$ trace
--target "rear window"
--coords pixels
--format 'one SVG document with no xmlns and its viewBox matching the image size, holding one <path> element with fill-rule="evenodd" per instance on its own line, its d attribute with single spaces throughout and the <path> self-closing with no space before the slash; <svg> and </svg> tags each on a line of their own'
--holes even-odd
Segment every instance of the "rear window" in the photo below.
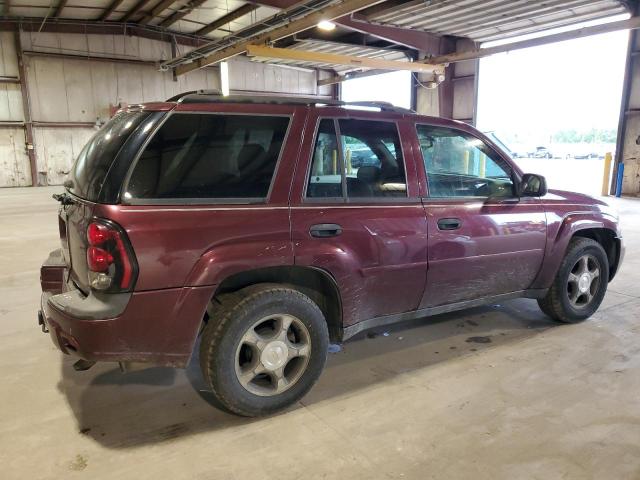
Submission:
<svg viewBox="0 0 640 480">
<path fill-rule="evenodd" d="M 109 169 L 118 153 L 126 141 L 144 119 L 148 117 L 149 112 L 122 112 L 117 114 L 104 125 L 91 139 L 85 146 L 76 160 L 69 176 L 70 183 L 69 190 L 75 195 L 93 201 L 97 199 Z"/>
<path fill-rule="evenodd" d="M 160 127 L 142 153 L 131 175 L 125 195 L 125 200 L 152 199 L 265 199 L 268 194 L 276 166 L 284 141 L 290 118 L 279 116 L 259 116 L 220 114 L 197 114 L 177 113 L 170 116 L 164 124 Z"/>
</svg>

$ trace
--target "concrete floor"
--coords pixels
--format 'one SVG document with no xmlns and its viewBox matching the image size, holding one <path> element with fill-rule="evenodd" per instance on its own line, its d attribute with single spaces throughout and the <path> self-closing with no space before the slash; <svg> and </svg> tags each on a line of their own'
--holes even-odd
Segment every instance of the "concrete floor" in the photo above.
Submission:
<svg viewBox="0 0 640 480">
<path fill-rule="evenodd" d="M 121 375 L 114 364 L 102 364 L 80 374 L 72 370 L 73 359 L 60 354 L 35 324 L 39 299 L 39 265 L 49 251 L 58 247 L 56 204 L 50 197 L 58 188 L 0 190 L 0 412 L 0 462 L 2 479 L 81 478 L 192 479 L 387 478 L 560 479 L 640 479 L 640 210 L 640 199 L 611 199 L 621 211 L 628 257 L 597 315 L 582 325 L 556 326 L 539 312 L 535 301 L 521 300 L 434 317 L 354 339 L 330 357 L 325 374 L 303 402 L 286 412 L 267 419 L 247 420 L 222 413 L 211 406 L 195 360 L 187 371 L 158 368 Z"/>
</svg>

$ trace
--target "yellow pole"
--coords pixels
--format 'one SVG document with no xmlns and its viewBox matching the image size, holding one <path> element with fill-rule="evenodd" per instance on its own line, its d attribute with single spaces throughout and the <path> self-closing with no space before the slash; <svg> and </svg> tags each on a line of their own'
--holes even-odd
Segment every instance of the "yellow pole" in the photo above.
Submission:
<svg viewBox="0 0 640 480">
<path fill-rule="evenodd" d="M 470 173 L 469 168 L 469 162 L 470 154 L 469 150 L 465 150 L 464 152 L 463 165 L 463 170 L 467 175 Z"/>
<path fill-rule="evenodd" d="M 602 195 L 605 196 L 609 195 L 609 182 L 611 170 L 612 159 L 612 155 L 609 151 L 605 154 L 604 165 L 603 177 L 602 186 Z"/>
<path fill-rule="evenodd" d="M 346 154 L 346 165 L 347 175 L 351 175 L 352 173 L 351 153 L 351 149 L 347 149 Z"/>
<path fill-rule="evenodd" d="M 480 169 L 479 176 L 481 178 L 485 178 L 486 174 L 486 156 L 483 152 L 480 155 L 480 164 L 479 171 Z"/>
<path fill-rule="evenodd" d="M 337 150 L 334 149 L 332 153 L 332 174 L 337 174 Z"/>
</svg>

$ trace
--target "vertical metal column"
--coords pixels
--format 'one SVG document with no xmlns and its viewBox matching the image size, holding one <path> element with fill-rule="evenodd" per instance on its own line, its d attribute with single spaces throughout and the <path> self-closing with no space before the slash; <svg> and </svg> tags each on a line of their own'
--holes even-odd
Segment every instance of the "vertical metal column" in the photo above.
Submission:
<svg viewBox="0 0 640 480">
<path fill-rule="evenodd" d="M 32 182 L 31 186 L 39 186 L 37 163 L 33 132 L 33 124 L 31 110 L 30 98 L 28 89 L 26 68 L 24 64 L 23 51 L 20 34 L 20 30 L 16 30 L 14 34 L 19 76 L 20 85 L 22 97 L 23 110 L 25 134 L 25 143 L 28 157 L 29 157 L 31 176 Z"/>
<path fill-rule="evenodd" d="M 628 132 L 628 119 L 630 115 L 639 115 L 640 111 L 632 104 L 632 92 L 634 85 L 634 73 L 637 69 L 636 65 L 637 59 L 640 54 L 638 50 L 638 39 L 637 30 L 634 29 L 629 31 L 629 40 L 628 44 L 624 79 L 619 118 L 618 129 L 616 143 L 616 149 L 613 167 L 613 172 L 611 176 L 609 194 L 616 195 L 617 182 L 618 174 L 620 167 L 624 160 L 624 154 L 625 138 L 633 133 Z M 640 14 L 640 3 L 635 6 L 635 15 Z M 639 79 L 635 79 L 636 84 Z"/>
</svg>

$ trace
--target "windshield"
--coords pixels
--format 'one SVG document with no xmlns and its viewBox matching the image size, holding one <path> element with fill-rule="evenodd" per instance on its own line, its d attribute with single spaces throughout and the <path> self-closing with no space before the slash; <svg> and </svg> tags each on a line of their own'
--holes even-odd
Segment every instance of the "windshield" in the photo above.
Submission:
<svg viewBox="0 0 640 480">
<path fill-rule="evenodd" d="M 491 131 L 487 132 L 484 132 L 492 141 L 500 147 L 503 151 L 511 156 L 512 152 L 510 148 L 506 146 L 506 144 L 497 136 L 495 132 Z"/>
<path fill-rule="evenodd" d="M 99 194 L 108 171 L 112 164 L 114 159 L 126 141 L 139 124 L 147 117 L 150 113 L 138 111 L 139 112 L 122 112 L 117 114 L 98 131 L 84 147 L 76 160 L 69 176 L 69 191 L 75 195 L 90 200 L 96 200 Z"/>
</svg>

